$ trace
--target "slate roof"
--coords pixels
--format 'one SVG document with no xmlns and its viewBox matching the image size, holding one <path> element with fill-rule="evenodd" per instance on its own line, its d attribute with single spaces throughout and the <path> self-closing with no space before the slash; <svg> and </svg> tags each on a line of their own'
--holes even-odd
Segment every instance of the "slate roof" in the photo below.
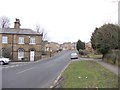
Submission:
<svg viewBox="0 0 120 90">
<path fill-rule="evenodd" d="M 0 29 L 0 34 L 19 34 L 26 35 L 24 34 L 28 35 L 32 35 L 30 34 L 35 35 L 41 35 L 41 34 L 30 29 L 23 29 L 19 28 L 21 29 L 9 28 L 3 28 L 5 29 Z"/>
</svg>

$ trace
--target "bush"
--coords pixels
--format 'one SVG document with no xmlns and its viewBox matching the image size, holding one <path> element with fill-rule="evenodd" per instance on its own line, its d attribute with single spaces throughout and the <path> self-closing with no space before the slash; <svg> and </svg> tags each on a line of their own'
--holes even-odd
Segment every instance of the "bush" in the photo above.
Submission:
<svg viewBox="0 0 120 90">
<path fill-rule="evenodd" d="M 112 64 L 116 64 L 120 66 L 120 57 L 119 59 L 120 55 L 120 50 L 112 50 L 110 51 L 105 55 L 103 60 L 107 62 Z"/>
</svg>

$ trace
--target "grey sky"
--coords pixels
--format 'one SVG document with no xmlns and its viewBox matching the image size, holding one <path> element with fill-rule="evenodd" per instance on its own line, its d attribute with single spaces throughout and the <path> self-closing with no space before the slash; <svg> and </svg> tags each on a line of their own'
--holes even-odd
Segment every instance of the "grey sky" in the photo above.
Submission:
<svg viewBox="0 0 120 90">
<path fill-rule="evenodd" d="M 21 22 L 21 28 L 29 28 L 34 29 L 36 25 L 37 24 L 38 24 L 48 32 L 48 39 L 51 41 L 60 42 L 58 43 L 67 42 L 75 42 L 79 39 L 86 42 L 90 41 L 90 39 L 91 35 L 95 28 L 96 27 L 98 27 L 106 23 L 117 23 L 118 21 L 118 9 L 117 2 L 111 2 L 115 0 L 0 0 L 0 16 L 2 16 L 4 15 L 9 17 L 11 22 L 11 27 L 13 27 L 13 24 L 15 20 L 15 18 L 19 18 Z"/>
</svg>

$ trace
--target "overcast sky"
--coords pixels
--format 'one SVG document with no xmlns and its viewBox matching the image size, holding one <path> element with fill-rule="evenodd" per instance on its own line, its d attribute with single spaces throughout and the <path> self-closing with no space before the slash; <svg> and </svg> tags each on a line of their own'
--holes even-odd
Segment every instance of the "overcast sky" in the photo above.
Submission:
<svg viewBox="0 0 120 90">
<path fill-rule="evenodd" d="M 11 27 L 10 25 L 11 29 L 14 25 L 15 18 L 19 18 L 21 23 L 21 28 L 30 28 L 34 30 L 37 23 L 38 24 L 41 26 L 41 30 L 43 27 L 47 33 L 49 42 L 50 41 L 52 41 L 60 43 L 67 42 L 75 42 L 79 39 L 85 42 L 89 42 L 91 37 L 92 33 L 96 27 L 100 27 L 102 25 L 106 23 L 113 23 L 117 24 L 118 20 L 118 6 L 116 1 L 114 0 L 0 0 L 0 16 L 5 16 L 9 17 L 11 22 Z"/>
</svg>

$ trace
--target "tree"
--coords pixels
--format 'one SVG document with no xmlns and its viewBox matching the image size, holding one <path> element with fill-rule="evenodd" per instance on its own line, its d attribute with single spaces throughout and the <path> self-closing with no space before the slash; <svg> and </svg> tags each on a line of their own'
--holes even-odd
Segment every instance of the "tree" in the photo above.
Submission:
<svg viewBox="0 0 120 90">
<path fill-rule="evenodd" d="M 0 17 L 0 28 L 9 28 L 10 24 L 10 21 L 8 17 L 4 16 Z"/>
<path fill-rule="evenodd" d="M 78 40 L 77 43 L 76 47 L 79 52 L 80 49 L 84 50 L 85 48 L 85 43 L 80 40 Z"/>
<path fill-rule="evenodd" d="M 41 30 L 40 25 L 36 25 L 36 31 L 41 34 L 42 34 L 42 39 L 43 41 L 47 39 L 47 32 L 42 28 Z"/>
<path fill-rule="evenodd" d="M 116 49 L 118 49 L 118 31 L 120 31 L 120 27 L 118 25 L 110 24 L 104 24 L 104 25 L 98 28 L 97 27 L 91 37 L 91 42 L 93 49 L 98 51 L 99 52 L 103 54 L 103 59 L 106 53 L 107 54 L 109 50 Z"/>
<path fill-rule="evenodd" d="M 42 54 L 46 53 L 45 52 L 45 42 L 47 39 L 47 32 L 42 28 L 41 30 L 40 25 L 36 25 L 36 31 L 42 35 L 42 44 L 41 42 L 42 48 L 41 47 L 42 51 Z"/>
<path fill-rule="evenodd" d="M 2 48 L 2 56 L 6 58 L 12 58 L 12 48 L 10 47 L 6 47 L 8 48 Z"/>
</svg>

